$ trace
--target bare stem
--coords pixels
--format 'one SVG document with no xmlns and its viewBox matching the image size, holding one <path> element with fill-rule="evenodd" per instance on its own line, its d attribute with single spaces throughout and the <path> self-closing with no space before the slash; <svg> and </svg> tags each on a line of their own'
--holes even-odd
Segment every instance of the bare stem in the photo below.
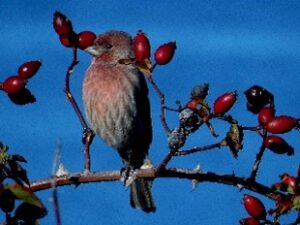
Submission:
<svg viewBox="0 0 300 225">
<path fill-rule="evenodd" d="M 264 153 L 266 148 L 264 144 L 264 141 L 266 137 L 266 132 L 264 135 L 262 144 L 258 153 L 256 157 L 256 159 L 253 166 L 251 176 L 250 174 L 250 179 L 253 180 L 255 180 L 259 167 L 260 164 Z"/>
<path fill-rule="evenodd" d="M 159 165 L 156 170 L 157 175 L 159 173 L 166 168 L 167 165 L 171 160 L 176 153 L 178 151 L 174 149 L 171 149 L 169 153 L 167 154 L 163 160 Z"/>
<path fill-rule="evenodd" d="M 174 156 L 183 156 L 191 154 L 198 152 L 210 150 L 217 148 L 219 148 L 223 146 L 223 141 L 213 144 L 204 146 L 197 147 L 194 147 L 188 150 L 180 150 L 176 152 Z"/>
<path fill-rule="evenodd" d="M 262 128 L 260 126 L 250 127 L 242 126 L 241 129 L 244 130 L 254 131 L 258 131 Z"/>
<path fill-rule="evenodd" d="M 166 109 L 165 102 L 165 96 L 157 85 L 152 78 L 152 76 L 146 76 L 150 84 L 151 84 L 158 95 L 160 99 L 160 107 L 161 105 L 160 116 L 161 122 L 165 131 L 167 135 L 171 132 L 170 128 L 168 126 L 166 119 L 165 113 Z"/>
<path fill-rule="evenodd" d="M 83 139 L 84 147 L 83 151 L 84 157 L 84 170 L 89 172 L 91 168 L 90 147 L 92 143 L 94 135 L 94 132 L 89 128 L 79 107 L 76 101 L 71 92 L 70 85 L 70 77 L 75 67 L 79 62 L 77 59 L 77 48 L 73 48 L 73 58 L 71 63 L 67 70 L 65 78 L 65 93 L 75 112 L 80 122 L 83 129 Z"/>
<path fill-rule="evenodd" d="M 61 219 L 59 207 L 58 198 L 56 186 L 53 190 L 52 194 L 52 198 L 54 210 L 55 216 L 56 225 L 61 225 Z"/>
</svg>

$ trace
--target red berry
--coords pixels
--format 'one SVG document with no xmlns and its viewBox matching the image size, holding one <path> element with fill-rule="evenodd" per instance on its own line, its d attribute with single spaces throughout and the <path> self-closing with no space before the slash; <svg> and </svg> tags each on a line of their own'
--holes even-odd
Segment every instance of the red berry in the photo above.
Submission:
<svg viewBox="0 0 300 225">
<path fill-rule="evenodd" d="M 69 37 L 66 37 L 60 36 L 59 39 L 62 45 L 64 45 L 66 47 L 73 47 L 73 43 L 71 41 Z"/>
<path fill-rule="evenodd" d="M 287 198 L 288 199 L 282 198 L 278 198 L 276 201 L 276 211 L 280 213 L 281 214 L 287 213 L 293 206 L 293 201 L 291 199 Z"/>
<path fill-rule="evenodd" d="M 230 109 L 236 101 L 237 99 L 237 95 L 236 91 L 232 92 L 228 92 L 217 98 L 214 103 L 214 113 L 218 115 L 222 115 L 226 113 L 226 112 L 230 110 Z"/>
<path fill-rule="evenodd" d="M 266 210 L 262 202 L 257 198 L 253 196 L 244 194 L 243 203 L 245 208 L 249 215 L 256 219 L 260 220 L 261 219 L 265 219 L 266 215 Z"/>
<path fill-rule="evenodd" d="M 294 192 L 297 192 L 298 187 L 298 183 L 296 177 L 292 176 L 291 176 L 288 174 L 283 174 L 281 177 L 281 182 L 289 187 L 291 187 Z"/>
<path fill-rule="evenodd" d="M 241 219 L 240 222 L 241 225 L 260 225 L 259 221 L 252 217 L 248 217 L 248 218 Z"/>
<path fill-rule="evenodd" d="M 39 69 L 41 65 L 41 61 L 31 61 L 24 63 L 20 66 L 18 70 L 18 74 L 21 78 L 26 79 L 28 79 L 32 77 Z"/>
<path fill-rule="evenodd" d="M 90 31 L 83 31 L 79 33 L 77 39 L 78 37 L 77 43 L 78 47 L 83 50 L 90 46 L 94 44 L 94 40 L 96 39 L 96 34 Z"/>
<path fill-rule="evenodd" d="M 268 122 L 272 120 L 275 115 L 275 111 L 274 107 L 268 106 L 263 107 L 259 112 L 258 117 L 259 124 L 265 126 Z"/>
<path fill-rule="evenodd" d="M 3 82 L 2 86 L 3 90 L 9 94 L 15 94 L 19 92 L 23 89 L 24 89 L 26 83 L 25 82 L 21 77 L 17 76 L 10 76 Z"/>
<path fill-rule="evenodd" d="M 64 45 L 66 47 L 72 47 L 77 46 L 77 34 L 74 32 L 72 32 L 71 35 L 67 36 L 59 36 L 59 39 L 62 45 Z"/>
<path fill-rule="evenodd" d="M 292 155 L 294 153 L 294 149 L 282 138 L 278 136 L 272 135 L 271 135 L 267 137 L 264 142 L 265 146 L 271 150 L 272 151 L 278 154 L 282 154 L 287 153 L 288 155 Z"/>
<path fill-rule="evenodd" d="M 151 49 L 149 40 L 145 34 L 141 31 L 139 31 L 135 37 L 133 41 L 133 45 L 135 57 L 138 62 L 140 62 L 144 60 L 146 58 L 150 58 L 150 53 Z"/>
<path fill-rule="evenodd" d="M 53 24 L 54 29 L 59 36 L 67 37 L 71 35 L 73 31 L 72 24 L 71 22 L 66 16 L 61 13 L 57 11 L 54 13 Z"/>
<path fill-rule="evenodd" d="M 159 47 L 158 48 L 155 52 L 154 56 L 156 63 L 160 65 L 164 65 L 170 62 L 174 55 L 176 47 L 176 42 L 170 42 L 165 44 L 164 44 Z"/>
<path fill-rule="evenodd" d="M 275 117 L 270 121 L 267 123 L 266 128 L 267 131 L 275 134 L 284 133 L 291 131 L 291 130 L 297 126 L 298 126 L 298 120 L 295 118 L 289 116 L 283 115 L 284 116 L 279 116 Z"/>
</svg>

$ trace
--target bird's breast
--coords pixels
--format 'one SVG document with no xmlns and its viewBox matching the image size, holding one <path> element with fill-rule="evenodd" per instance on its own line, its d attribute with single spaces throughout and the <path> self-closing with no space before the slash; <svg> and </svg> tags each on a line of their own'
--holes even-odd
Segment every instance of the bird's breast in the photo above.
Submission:
<svg viewBox="0 0 300 225">
<path fill-rule="evenodd" d="M 88 119 L 93 130 L 109 145 L 117 149 L 122 148 L 127 142 L 132 131 L 134 119 L 137 112 L 135 99 L 135 95 L 139 87 L 138 82 L 137 73 L 132 70 L 116 67 L 109 67 L 91 66 L 86 74 L 83 85 L 83 99 Z"/>
</svg>

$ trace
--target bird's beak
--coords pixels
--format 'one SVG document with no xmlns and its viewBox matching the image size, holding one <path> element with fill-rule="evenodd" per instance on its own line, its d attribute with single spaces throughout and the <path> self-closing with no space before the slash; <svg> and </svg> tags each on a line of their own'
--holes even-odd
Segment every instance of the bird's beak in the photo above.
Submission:
<svg viewBox="0 0 300 225">
<path fill-rule="evenodd" d="M 105 50 L 98 45 L 93 44 L 95 45 L 90 46 L 83 50 L 86 52 L 90 54 L 95 57 L 100 56 L 104 51 Z"/>
</svg>

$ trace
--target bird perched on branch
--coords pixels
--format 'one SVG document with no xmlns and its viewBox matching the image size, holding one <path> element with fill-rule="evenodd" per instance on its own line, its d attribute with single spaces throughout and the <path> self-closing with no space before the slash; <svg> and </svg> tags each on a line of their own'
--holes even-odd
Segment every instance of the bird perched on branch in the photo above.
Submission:
<svg viewBox="0 0 300 225">
<path fill-rule="evenodd" d="M 150 109 L 148 97 L 148 88 L 144 77 L 139 71 L 134 63 L 123 63 L 135 57 L 134 56 L 131 36 L 125 32 L 119 31 L 109 31 L 97 37 L 93 46 L 86 49 L 93 57 L 91 64 L 86 72 L 83 84 L 83 100 L 85 107 L 86 113 L 92 129 L 110 146 L 116 149 L 121 157 L 126 169 L 134 170 L 140 168 L 147 158 L 149 147 L 152 140 L 152 131 Z M 130 197 L 131 207 L 140 208 L 146 212 L 155 212 L 155 207 L 151 192 L 151 181 L 139 178 L 135 178 L 130 185 L 131 192 Z"/>
</svg>

